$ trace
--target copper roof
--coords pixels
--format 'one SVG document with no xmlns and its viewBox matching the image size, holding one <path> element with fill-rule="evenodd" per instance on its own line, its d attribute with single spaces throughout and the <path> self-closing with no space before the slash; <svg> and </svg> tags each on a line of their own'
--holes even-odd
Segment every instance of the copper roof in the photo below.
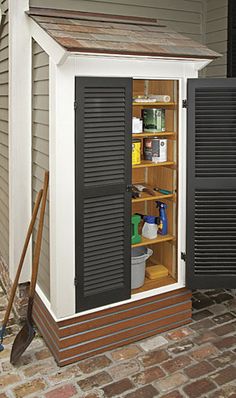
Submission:
<svg viewBox="0 0 236 398">
<path fill-rule="evenodd" d="M 38 8 L 30 8 L 28 15 L 58 43 L 67 50 L 71 52 L 102 53 L 147 56 L 180 57 L 185 57 L 208 59 L 214 59 L 220 55 L 205 46 L 188 38 L 170 29 L 155 19 L 150 18 L 130 17 L 72 11 L 57 10 Z"/>
</svg>

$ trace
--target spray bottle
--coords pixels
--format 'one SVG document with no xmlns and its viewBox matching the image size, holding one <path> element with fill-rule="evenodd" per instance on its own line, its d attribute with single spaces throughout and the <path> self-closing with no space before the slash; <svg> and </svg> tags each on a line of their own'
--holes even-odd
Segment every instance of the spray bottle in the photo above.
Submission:
<svg viewBox="0 0 236 398">
<path fill-rule="evenodd" d="M 160 223 L 158 229 L 158 233 L 162 235 L 166 235 L 167 233 L 168 225 L 166 212 L 167 206 L 165 203 L 158 201 L 155 203 L 157 204 L 157 208 L 159 208 Z"/>
</svg>

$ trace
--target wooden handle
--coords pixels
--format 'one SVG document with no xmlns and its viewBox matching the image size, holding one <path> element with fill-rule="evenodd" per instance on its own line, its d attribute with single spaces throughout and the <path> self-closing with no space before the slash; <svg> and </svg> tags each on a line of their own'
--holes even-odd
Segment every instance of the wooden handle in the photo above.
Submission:
<svg viewBox="0 0 236 398">
<path fill-rule="evenodd" d="M 43 228 L 44 222 L 44 218 L 46 205 L 48 188 L 49 180 L 49 171 L 45 172 L 44 183 L 42 199 L 42 203 L 41 207 L 40 214 L 38 229 L 36 241 L 34 255 L 32 269 L 32 274 L 30 288 L 29 296 L 32 300 L 33 299 L 35 291 L 36 284 L 38 272 L 39 262 L 41 247 Z"/>
<path fill-rule="evenodd" d="M 42 189 L 38 192 L 37 196 L 32 215 L 30 224 L 29 225 L 26 238 L 17 270 L 14 281 L 12 286 L 10 295 L 5 315 L 2 324 L 2 326 L 6 326 L 7 323 L 9 318 L 12 307 L 13 302 L 18 284 L 25 257 L 30 239 L 32 234 L 38 212 L 42 197 L 43 193 Z"/>
</svg>

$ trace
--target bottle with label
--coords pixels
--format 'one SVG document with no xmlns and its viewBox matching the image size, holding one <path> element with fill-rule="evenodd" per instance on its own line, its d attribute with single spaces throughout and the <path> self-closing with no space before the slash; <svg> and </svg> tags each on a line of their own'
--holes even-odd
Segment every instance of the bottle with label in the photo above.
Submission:
<svg viewBox="0 0 236 398">
<path fill-rule="evenodd" d="M 156 222 L 156 216 L 144 216 L 144 222 L 145 222 L 142 229 L 142 236 L 148 239 L 155 239 L 157 236 L 157 232 L 158 228 Z"/>
<path fill-rule="evenodd" d="M 160 201 L 157 201 L 156 203 L 158 208 L 159 208 L 160 223 L 158 229 L 158 234 L 165 235 L 167 234 L 168 226 L 167 216 L 166 212 L 167 206 L 166 204 Z"/>
<path fill-rule="evenodd" d="M 141 220 L 141 216 L 137 214 L 133 214 L 135 215 L 132 215 L 131 222 L 132 229 L 131 238 L 131 242 L 132 244 L 136 244 L 141 242 L 141 236 L 138 231 L 138 227 Z"/>
</svg>

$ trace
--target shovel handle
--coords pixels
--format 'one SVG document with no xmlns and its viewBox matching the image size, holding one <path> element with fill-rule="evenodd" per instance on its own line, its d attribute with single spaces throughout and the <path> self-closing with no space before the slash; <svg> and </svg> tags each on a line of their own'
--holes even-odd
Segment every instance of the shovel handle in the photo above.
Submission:
<svg viewBox="0 0 236 398">
<path fill-rule="evenodd" d="M 42 237 L 44 222 L 44 218 L 46 205 L 48 188 L 49 180 L 49 173 L 47 170 L 45 173 L 42 200 L 42 205 L 41 205 L 38 229 L 35 247 L 33 260 L 32 271 L 32 275 L 31 279 L 29 296 L 31 300 L 28 301 L 31 302 L 34 297 L 35 291 L 38 272 L 39 262 L 41 247 Z M 28 306 L 28 312 L 32 312 L 32 307 L 31 310 Z"/>
<path fill-rule="evenodd" d="M 2 327 L 5 327 L 8 321 L 12 307 L 14 299 L 20 276 L 24 261 L 28 246 L 32 233 L 35 223 L 39 208 L 42 199 L 43 191 L 42 189 L 38 192 L 35 204 L 33 210 L 31 221 L 28 228 L 27 234 L 24 245 L 19 263 L 15 277 L 12 287 L 7 307 L 5 315 L 2 323 Z"/>
</svg>

